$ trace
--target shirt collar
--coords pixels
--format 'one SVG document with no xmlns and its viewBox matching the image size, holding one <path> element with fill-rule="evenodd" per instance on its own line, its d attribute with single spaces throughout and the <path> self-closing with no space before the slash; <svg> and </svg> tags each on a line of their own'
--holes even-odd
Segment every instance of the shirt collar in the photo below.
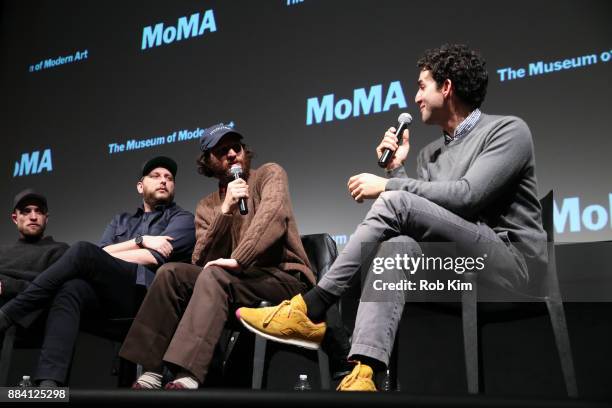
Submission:
<svg viewBox="0 0 612 408">
<path fill-rule="evenodd" d="M 167 209 L 174 207 L 176 204 L 172 202 L 168 204 L 160 204 L 154 207 L 154 211 L 164 212 Z M 137 209 L 135 214 L 136 216 L 140 216 L 145 213 L 143 204 L 141 204 Z"/>
<path fill-rule="evenodd" d="M 456 140 L 466 135 L 471 131 L 478 121 L 481 115 L 481 111 L 477 108 L 476 108 L 457 126 L 452 136 L 443 131 L 445 145 L 447 145 L 454 140 Z"/>
</svg>

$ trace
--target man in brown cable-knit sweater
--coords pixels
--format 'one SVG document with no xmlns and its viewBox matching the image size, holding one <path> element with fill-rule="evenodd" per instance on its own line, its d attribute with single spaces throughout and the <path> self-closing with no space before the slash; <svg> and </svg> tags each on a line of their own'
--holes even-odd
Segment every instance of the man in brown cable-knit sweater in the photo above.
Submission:
<svg viewBox="0 0 612 408">
<path fill-rule="evenodd" d="M 270 162 L 256 169 L 250 169 L 251 153 L 242 142 L 242 136 L 234 128 L 220 124 L 205 130 L 200 140 L 202 153 L 198 161 L 198 171 L 203 175 L 219 179 L 219 189 L 201 200 L 196 209 L 196 242 L 191 264 L 167 263 L 158 270 L 120 352 L 120 356 L 143 366 L 144 371 L 132 388 L 161 388 L 162 370 L 164 363 L 176 373 L 175 380 L 165 385 L 165 389 L 182 389 L 197 388 L 204 380 L 215 348 L 229 315 L 231 305 L 252 305 L 263 299 L 276 302 L 307 290 L 315 284 L 315 277 L 311 269 L 298 232 L 290 201 L 286 172 L 278 165 Z M 235 180 L 230 169 L 238 164 L 242 169 L 242 177 Z M 248 213 L 243 216 L 239 210 L 241 198 L 245 199 Z"/>
</svg>

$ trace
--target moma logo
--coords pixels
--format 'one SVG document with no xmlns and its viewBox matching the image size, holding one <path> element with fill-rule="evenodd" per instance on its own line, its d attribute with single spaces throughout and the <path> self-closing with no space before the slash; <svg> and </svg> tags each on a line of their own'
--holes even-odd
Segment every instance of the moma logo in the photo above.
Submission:
<svg viewBox="0 0 612 408">
<path fill-rule="evenodd" d="M 612 212 L 612 192 L 608 196 L 608 208 L 601 205 L 594 204 L 581 208 L 580 197 L 572 197 L 563 199 L 560 208 L 555 201 L 554 206 L 554 211 L 553 216 L 556 233 L 573 232 L 578 232 L 584 229 L 591 231 L 598 231 L 608 227 L 612 227 L 610 215 Z"/>
<path fill-rule="evenodd" d="M 148 26 L 143 29 L 141 48 L 143 50 L 168 44 L 188 38 L 201 36 L 207 32 L 215 32 L 217 29 L 213 10 L 209 9 L 202 14 L 197 13 L 187 16 L 180 17 L 177 22 L 176 26 L 164 26 L 164 23 L 159 23 L 154 26 Z"/>
<path fill-rule="evenodd" d="M 51 149 L 46 149 L 41 153 L 40 151 L 36 151 L 29 153 L 24 153 L 21 155 L 21 159 L 15 162 L 13 177 L 22 176 L 26 176 L 40 173 L 44 171 L 50 172 L 53 170 L 52 161 Z"/>
<path fill-rule="evenodd" d="M 329 122 L 335 120 L 343 120 L 349 117 L 355 117 L 388 111 L 394 106 L 398 108 L 406 108 L 407 105 L 401 85 L 400 81 L 395 81 L 390 83 L 386 90 L 381 84 L 373 85 L 369 89 L 363 88 L 358 88 L 353 91 L 352 99 L 342 99 L 336 100 L 335 94 L 327 94 L 320 98 L 315 97 L 307 99 L 306 125 L 318 124 L 324 121 Z"/>
</svg>

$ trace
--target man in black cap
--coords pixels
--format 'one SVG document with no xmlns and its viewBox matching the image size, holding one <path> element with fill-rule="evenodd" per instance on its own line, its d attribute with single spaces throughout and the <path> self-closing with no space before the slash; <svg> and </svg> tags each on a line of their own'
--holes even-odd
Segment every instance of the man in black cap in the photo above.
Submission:
<svg viewBox="0 0 612 408">
<path fill-rule="evenodd" d="M 143 200 L 136 212 L 116 215 L 106 229 L 99 246 L 88 242 L 79 242 L 71 246 L 61 258 L 35 278 L 29 287 L 0 309 L 0 332 L 14 323 L 24 325 L 30 319 L 28 315 L 50 305 L 44 341 L 36 375 L 36 379 L 41 386 L 54 386 L 65 383 L 79 328 L 82 313 L 104 317 L 133 317 L 138 309 L 142 296 L 138 288 L 148 287 L 152 281 L 158 267 L 169 261 L 183 261 L 189 259 L 195 240 L 193 215 L 174 204 L 174 182 L 177 170 L 175 161 L 166 157 L 155 157 L 144 164 L 136 187 Z"/>
<path fill-rule="evenodd" d="M 262 300 L 274 301 L 286 294 L 301 293 L 314 285 L 315 279 L 297 229 L 288 189 L 287 174 L 278 164 L 268 163 L 252 170 L 250 164 L 252 153 L 242 141 L 243 136 L 235 129 L 222 123 L 206 129 L 200 140 L 201 155 L 198 161 L 198 171 L 205 176 L 219 179 L 219 189 L 200 200 L 196 209 L 196 242 L 191 264 L 169 263 L 160 268 L 146 296 L 120 352 L 120 356 L 143 366 L 144 372 L 133 386 L 137 389 L 149 389 L 162 388 L 162 371 L 164 364 L 175 372 L 175 380 L 165 385 L 165 389 L 194 389 L 204 381 L 217 343 L 233 306 L 255 304 Z M 241 177 L 236 179 L 233 172 L 239 165 Z M 247 201 L 240 209 L 240 199 Z"/>
<path fill-rule="evenodd" d="M 56 261 L 69 248 L 66 243 L 54 241 L 51 236 L 44 236 L 48 220 L 48 207 L 46 198 L 31 189 L 27 189 L 17 194 L 14 199 L 13 211 L 11 217 L 17 228 L 19 239 L 11 244 L 0 245 L 0 304 L 4 303 L 25 289 L 28 285 L 38 274 Z"/>
</svg>

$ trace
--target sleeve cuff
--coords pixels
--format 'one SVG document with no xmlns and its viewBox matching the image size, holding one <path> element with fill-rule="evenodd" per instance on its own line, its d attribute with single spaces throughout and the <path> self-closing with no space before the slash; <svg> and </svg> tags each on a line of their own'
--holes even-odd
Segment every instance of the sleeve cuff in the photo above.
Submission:
<svg viewBox="0 0 612 408">
<path fill-rule="evenodd" d="M 387 183 L 385 187 L 385 191 L 393 191 L 400 190 L 401 182 L 403 180 L 396 178 L 390 178 Z"/>
<path fill-rule="evenodd" d="M 386 170 L 385 168 L 385 173 L 388 179 L 389 178 L 408 178 L 407 174 L 403 165 L 391 170 Z"/>
<path fill-rule="evenodd" d="M 156 251 L 151 249 L 148 249 L 147 247 L 147 249 L 153 256 L 157 261 L 157 265 L 158 267 L 163 265 L 167 261 L 165 257 L 164 257 Z"/>
</svg>

